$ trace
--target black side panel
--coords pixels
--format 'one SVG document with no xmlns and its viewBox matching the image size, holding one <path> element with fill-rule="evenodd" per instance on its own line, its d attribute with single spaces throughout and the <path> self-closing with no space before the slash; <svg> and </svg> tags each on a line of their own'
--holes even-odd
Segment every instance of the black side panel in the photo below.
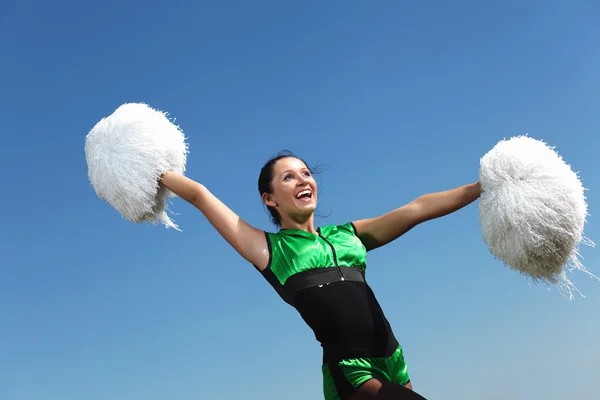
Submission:
<svg viewBox="0 0 600 400">
<path fill-rule="evenodd" d="M 265 278 L 271 285 L 285 302 L 293 306 L 293 298 L 287 294 L 283 286 L 279 282 L 277 278 L 269 267 L 262 272 L 262 273 Z"/>
</svg>

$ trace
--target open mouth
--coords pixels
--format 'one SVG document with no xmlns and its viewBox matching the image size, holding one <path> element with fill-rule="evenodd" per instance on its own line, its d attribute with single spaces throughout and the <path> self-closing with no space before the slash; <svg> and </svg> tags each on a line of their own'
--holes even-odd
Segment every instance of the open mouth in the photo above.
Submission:
<svg viewBox="0 0 600 400">
<path fill-rule="evenodd" d="M 312 191 L 308 189 L 307 189 L 300 192 L 296 195 L 296 198 L 302 201 L 310 201 L 312 198 Z"/>
</svg>

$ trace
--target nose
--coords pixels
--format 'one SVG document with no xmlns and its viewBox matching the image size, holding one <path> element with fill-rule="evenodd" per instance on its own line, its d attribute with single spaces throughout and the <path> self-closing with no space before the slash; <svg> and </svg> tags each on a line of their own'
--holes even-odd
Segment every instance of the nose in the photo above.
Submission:
<svg viewBox="0 0 600 400">
<path fill-rule="evenodd" d="M 298 186 L 302 186 L 306 184 L 308 182 L 308 178 L 301 174 L 298 179 Z"/>
</svg>

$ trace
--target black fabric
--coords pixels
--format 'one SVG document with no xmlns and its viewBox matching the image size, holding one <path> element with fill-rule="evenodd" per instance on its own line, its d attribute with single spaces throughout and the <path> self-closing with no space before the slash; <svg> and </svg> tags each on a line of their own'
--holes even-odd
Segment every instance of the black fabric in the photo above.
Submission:
<svg viewBox="0 0 600 400">
<path fill-rule="evenodd" d="M 320 268 L 298 273 L 287 279 L 284 286 L 285 291 L 295 293 L 301 290 L 316 286 L 328 284 L 342 280 L 346 281 L 365 282 L 363 269 L 358 268 L 344 267 L 342 268 Z"/>
<path fill-rule="evenodd" d="M 298 292 L 308 288 L 327 285 L 334 282 L 346 281 L 347 282 L 365 282 L 364 271 L 359 268 L 346 267 L 342 268 L 321 268 L 297 273 L 289 278 L 282 286 L 274 274 L 271 269 L 265 269 L 262 273 L 265 278 L 287 304 L 295 306 L 295 299 Z"/>
<path fill-rule="evenodd" d="M 323 350 L 323 362 L 332 363 L 344 358 L 387 357 L 391 356 L 397 348 L 399 343 L 394 336 L 391 328 L 382 310 L 371 289 L 366 282 L 355 282 L 343 281 L 305 289 L 297 292 L 294 305 L 304 320 L 313 331 L 317 340 L 321 343 Z"/>
<path fill-rule="evenodd" d="M 276 291 L 283 300 L 287 303 L 293 306 L 293 302 L 294 294 L 285 291 L 283 286 L 282 286 L 277 278 L 274 274 L 271 269 L 265 269 L 262 273 L 264 277 L 269 283 Z"/>
</svg>

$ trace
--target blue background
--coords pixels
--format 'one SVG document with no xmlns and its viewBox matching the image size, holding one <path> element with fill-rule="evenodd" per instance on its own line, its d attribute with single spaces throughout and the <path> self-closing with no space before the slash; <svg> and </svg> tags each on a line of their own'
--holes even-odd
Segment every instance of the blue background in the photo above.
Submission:
<svg viewBox="0 0 600 400">
<path fill-rule="evenodd" d="M 105 1 L 101 2 L 5 0 L 0 4 L 0 161 L 2 168 L 0 282 L 0 400 L 316 399 L 321 398 L 320 347 L 295 311 L 281 301 L 260 275 L 221 239 L 196 209 L 178 198 L 171 207 L 183 232 L 128 223 L 96 196 L 88 181 L 83 144 L 92 125 L 125 102 L 143 102 L 170 112 L 190 139 L 189 176 L 201 182 L 250 223 L 262 229 L 273 229 L 255 187 L 261 164 L 281 149 L 289 148 L 312 164 L 323 162 L 327 167 L 321 178 L 320 225 L 379 215 L 428 192 L 448 189 L 477 180 L 479 158 L 501 139 L 525 133 L 552 144 L 582 177 L 591 209 L 585 235 L 598 241 L 600 94 L 600 5 L 593 1 L 335 1 Z M 481 238 L 476 203 L 454 214 L 419 226 L 401 239 L 369 255 L 369 279 L 404 347 L 415 389 L 430 399 L 591 399 L 597 397 L 600 284 L 580 272 L 571 276 L 586 297 L 570 302 L 554 290 L 529 285 L 526 279 L 493 259 Z M 584 264 L 598 275 L 598 250 L 583 247 Z"/>
</svg>

